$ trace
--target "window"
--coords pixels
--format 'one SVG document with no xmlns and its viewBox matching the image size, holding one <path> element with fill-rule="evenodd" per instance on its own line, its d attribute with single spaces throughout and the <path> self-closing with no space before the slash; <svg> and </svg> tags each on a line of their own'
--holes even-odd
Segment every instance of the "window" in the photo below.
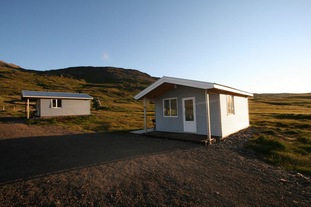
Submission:
<svg viewBox="0 0 311 207">
<path fill-rule="evenodd" d="M 169 99 L 164 99 L 163 102 L 163 108 L 164 116 L 167 117 L 177 117 L 178 113 L 177 110 L 177 98 L 173 98 Z"/>
<path fill-rule="evenodd" d="M 62 106 L 62 100 L 60 99 L 51 99 L 51 104 L 52 108 L 61 108 Z"/>
<path fill-rule="evenodd" d="M 233 115 L 235 114 L 234 109 L 234 96 L 230 95 L 227 95 L 227 105 L 228 117 L 229 115 Z"/>
</svg>

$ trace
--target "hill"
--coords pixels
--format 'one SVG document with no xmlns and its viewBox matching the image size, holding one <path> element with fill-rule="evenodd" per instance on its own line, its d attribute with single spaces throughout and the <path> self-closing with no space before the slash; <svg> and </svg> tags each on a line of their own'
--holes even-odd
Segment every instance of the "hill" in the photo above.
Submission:
<svg viewBox="0 0 311 207">
<path fill-rule="evenodd" d="M 21 68 L 21 67 L 11 63 L 7 63 L 3 61 L 0 60 L 0 66 L 2 67 L 17 68 Z"/>
<path fill-rule="evenodd" d="M 15 116 L 19 116 L 23 117 L 25 108 L 24 103 L 20 101 L 21 90 L 53 91 L 58 92 L 63 92 L 86 93 L 94 97 L 92 105 L 92 114 L 102 118 L 99 119 L 96 125 L 87 126 L 87 131 L 91 131 L 104 132 L 142 128 L 143 124 L 139 117 L 142 112 L 142 103 L 133 99 L 133 96 L 158 79 L 137 70 L 109 67 L 72 67 L 63 69 L 44 71 L 39 71 L 26 69 L 1 61 L 0 68 L 0 108 L 6 111 L 1 113 L 8 113 Z M 35 103 L 32 103 L 31 110 L 35 110 Z M 79 127 L 79 130 L 86 130 L 85 127 Z M 150 108 L 150 114 L 155 113 Z M 151 108 L 154 106 L 150 105 Z M 132 116 L 127 115 L 132 114 Z"/>
<path fill-rule="evenodd" d="M 93 67 L 89 66 L 87 67 L 72 67 L 63 69 L 53 70 L 42 72 L 45 74 L 56 75 L 60 76 L 65 75 L 73 77 L 80 80 L 84 80 L 89 83 L 125 83 L 123 82 L 132 83 L 136 83 L 149 84 L 155 81 L 156 79 L 145 73 L 143 73 L 137 70 L 111 67 Z"/>
<path fill-rule="evenodd" d="M 92 87 L 104 89 L 111 88 L 111 83 L 114 87 L 119 88 L 125 85 L 129 85 L 132 87 L 125 87 L 125 91 L 127 90 L 132 93 L 145 87 L 152 83 L 157 79 L 145 73 L 143 73 L 137 70 L 109 67 L 73 67 L 62 69 L 45 71 L 27 70 L 13 64 L 10 64 L 0 61 L 0 76 L 1 86 L 0 93 L 1 95 L 16 94 L 20 94 L 21 90 L 50 90 L 66 92 L 79 92 L 87 90 L 89 92 L 93 93 Z M 97 90 L 96 94 L 89 94 L 92 95 L 99 95 Z"/>
</svg>

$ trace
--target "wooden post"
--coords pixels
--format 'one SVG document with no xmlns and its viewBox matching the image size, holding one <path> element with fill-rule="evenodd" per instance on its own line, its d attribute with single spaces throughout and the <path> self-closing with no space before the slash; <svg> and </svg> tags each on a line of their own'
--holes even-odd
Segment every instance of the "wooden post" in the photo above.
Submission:
<svg viewBox="0 0 311 207">
<path fill-rule="evenodd" d="M 212 145 L 211 140 L 211 132 L 210 117 L 210 106 L 209 93 L 208 95 L 207 90 L 205 90 L 206 94 L 206 108 L 207 114 L 206 112 L 207 124 L 207 134 L 208 132 L 207 137 L 208 145 Z"/>
<path fill-rule="evenodd" d="M 144 125 L 145 133 L 147 133 L 147 119 L 146 110 L 147 112 L 146 105 L 146 97 L 143 98 L 144 106 Z"/>
<path fill-rule="evenodd" d="M 27 119 L 29 119 L 29 99 L 27 99 L 26 109 Z"/>
</svg>

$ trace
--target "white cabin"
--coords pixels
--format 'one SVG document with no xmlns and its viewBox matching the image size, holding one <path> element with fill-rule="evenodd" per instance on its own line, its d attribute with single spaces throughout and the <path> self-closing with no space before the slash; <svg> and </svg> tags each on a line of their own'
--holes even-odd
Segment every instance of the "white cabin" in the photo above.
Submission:
<svg viewBox="0 0 311 207">
<path fill-rule="evenodd" d="M 164 76 L 139 93 L 134 97 L 136 100 L 143 99 L 145 104 L 146 100 L 155 101 L 155 110 L 156 130 L 159 131 L 183 133 L 192 133 L 223 138 L 242 129 L 249 127 L 248 97 L 254 96 L 253 94 L 245 91 L 240 90 L 230 87 L 214 83 L 205 82 L 169 77 Z M 146 122 L 145 129 L 146 130 Z"/>
<path fill-rule="evenodd" d="M 26 101 L 26 115 L 29 119 L 29 101 L 36 101 L 36 116 L 41 117 L 61 116 L 84 115 L 90 115 L 91 111 L 90 110 L 92 97 L 86 94 L 74 93 L 47 92 L 39 91 L 26 91 L 22 90 L 21 99 Z"/>
</svg>

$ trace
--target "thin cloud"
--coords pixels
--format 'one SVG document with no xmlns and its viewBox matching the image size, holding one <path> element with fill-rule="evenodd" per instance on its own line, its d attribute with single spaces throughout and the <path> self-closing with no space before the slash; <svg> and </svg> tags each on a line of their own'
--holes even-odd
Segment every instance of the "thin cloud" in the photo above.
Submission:
<svg viewBox="0 0 311 207">
<path fill-rule="evenodd" d="M 101 57 L 101 60 L 110 60 L 110 59 L 109 55 L 105 52 L 104 52 Z"/>
</svg>

